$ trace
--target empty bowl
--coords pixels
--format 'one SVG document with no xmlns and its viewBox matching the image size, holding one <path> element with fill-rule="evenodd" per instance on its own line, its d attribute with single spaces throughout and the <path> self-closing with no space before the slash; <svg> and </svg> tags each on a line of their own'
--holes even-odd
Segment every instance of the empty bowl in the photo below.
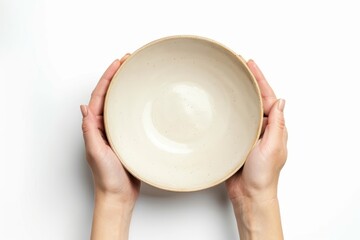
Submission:
<svg viewBox="0 0 360 240">
<path fill-rule="evenodd" d="M 240 169 L 258 138 L 260 133 L 263 113 L 260 91 L 254 78 L 246 64 L 237 54 L 226 47 L 212 40 L 196 36 L 171 36 L 154 41 L 135 51 L 124 63 L 113 78 L 106 96 L 104 115 L 105 127 L 108 140 L 112 148 L 126 169 L 137 178 L 155 187 L 173 191 L 194 191 L 211 187 L 224 181 Z"/>
</svg>

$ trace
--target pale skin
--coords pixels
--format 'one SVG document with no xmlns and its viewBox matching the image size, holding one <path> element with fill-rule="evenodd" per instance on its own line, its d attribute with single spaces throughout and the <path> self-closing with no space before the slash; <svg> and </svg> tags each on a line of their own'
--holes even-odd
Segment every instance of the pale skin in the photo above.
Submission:
<svg viewBox="0 0 360 240">
<path fill-rule="evenodd" d="M 271 240 L 279 240 L 283 238 L 277 194 L 277 188 L 280 172 L 287 159 L 287 131 L 285 125 L 283 113 L 285 101 L 277 98 L 262 73 L 252 59 L 246 63 L 257 80 L 262 96 L 265 114 L 263 131 L 261 137 L 249 155 L 243 167 L 233 176 L 226 181 L 228 196 L 232 203 L 238 227 L 240 238 L 244 240 L 258 240 L 262 239 Z M 110 65 L 101 78 L 93 92 L 88 105 L 81 105 L 81 110 L 83 117 L 82 127 L 86 150 L 86 157 L 93 174 L 95 193 L 95 202 L 91 235 L 91 240 L 127 240 L 133 208 L 138 197 L 141 183 L 125 170 L 117 157 L 108 144 L 104 130 L 103 111 L 105 95 L 111 80 L 116 72 L 130 54 L 126 54 L 121 60 L 116 60 Z"/>
<path fill-rule="evenodd" d="M 284 113 L 285 101 L 281 99 L 277 99 L 275 94 L 258 67 L 252 59 L 247 64 L 256 79 L 260 89 L 262 97 L 264 110 L 264 124 L 262 135 L 249 155 L 244 165 L 236 174 L 226 181 L 228 195 L 232 203 L 236 218 L 240 237 L 241 239 L 250 240 L 266 239 L 267 240 L 278 240 L 283 239 L 278 198 L 277 197 L 277 189 L 280 172 L 286 161 L 287 157 L 287 131 L 284 119 Z"/>
</svg>

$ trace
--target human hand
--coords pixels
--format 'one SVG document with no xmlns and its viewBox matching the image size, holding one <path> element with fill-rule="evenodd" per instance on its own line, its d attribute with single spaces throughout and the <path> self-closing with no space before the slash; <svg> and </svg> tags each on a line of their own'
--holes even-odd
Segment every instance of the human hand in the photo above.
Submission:
<svg viewBox="0 0 360 240">
<path fill-rule="evenodd" d="M 119 197 L 119 200 L 128 204 L 134 204 L 134 203 L 138 196 L 140 186 L 140 182 L 128 173 L 124 168 L 118 158 L 110 147 L 105 134 L 103 118 L 103 113 L 105 96 L 111 80 L 116 72 L 129 55 L 125 55 L 121 60 L 116 60 L 110 65 L 101 78 L 91 95 L 91 98 L 88 106 L 81 105 L 81 111 L 83 115 L 83 122 L 82 127 L 86 150 L 86 154 L 87 160 L 91 168 L 93 174 L 96 194 L 110 194 Z"/>
<path fill-rule="evenodd" d="M 101 78 L 93 92 L 88 106 L 82 105 L 80 106 L 83 117 L 82 127 L 86 150 L 86 157 L 92 171 L 94 181 L 95 195 L 95 205 L 91 239 L 128 239 L 129 226 L 133 208 L 138 197 L 140 188 L 140 181 L 135 178 L 126 171 L 116 155 L 111 148 L 108 143 L 104 129 L 103 114 L 105 96 L 111 80 L 116 72 L 129 55 L 128 53 L 120 60 L 116 60 L 110 65 Z"/>
<path fill-rule="evenodd" d="M 285 105 L 285 101 L 281 99 L 278 100 L 274 92 L 266 80 L 261 71 L 252 59 L 246 63 L 254 75 L 259 86 L 263 102 L 264 112 L 263 130 L 260 138 L 248 156 L 246 162 L 240 170 L 226 182 L 229 198 L 233 201 L 239 198 L 256 198 L 259 200 L 265 200 L 277 197 L 277 186 L 280 172 L 287 159 L 287 131 L 285 124 L 283 112 Z"/>
<path fill-rule="evenodd" d="M 278 240 L 283 239 L 282 227 L 281 225 L 279 205 L 277 197 L 277 189 L 280 172 L 287 159 L 287 130 L 285 125 L 283 112 L 285 105 L 285 101 L 281 99 L 277 100 L 276 96 L 260 70 L 257 66 L 254 61 L 250 60 L 247 64 L 251 71 L 255 77 L 260 89 L 264 108 L 264 116 L 262 135 L 248 156 L 246 161 L 241 169 L 230 178 L 226 182 L 228 194 L 233 206 L 239 231 L 240 239 L 245 240 L 259 239 Z"/>
</svg>

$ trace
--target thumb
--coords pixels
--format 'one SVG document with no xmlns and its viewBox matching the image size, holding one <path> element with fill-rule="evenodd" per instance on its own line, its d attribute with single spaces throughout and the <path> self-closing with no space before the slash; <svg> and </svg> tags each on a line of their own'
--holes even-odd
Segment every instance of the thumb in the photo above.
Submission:
<svg viewBox="0 0 360 240">
<path fill-rule="evenodd" d="M 273 105 L 269 113 L 268 118 L 268 122 L 262 139 L 260 145 L 265 151 L 270 151 L 270 152 L 279 150 L 283 149 L 284 144 L 286 144 L 286 131 L 284 115 L 285 100 L 279 98 Z"/>
<path fill-rule="evenodd" d="M 94 155 L 95 153 L 99 153 L 104 144 L 104 142 L 100 132 L 98 128 L 96 118 L 89 107 L 85 105 L 81 105 L 80 107 L 83 118 L 82 125 L 83 136 L 85 144 L 86 149 L 89 154 Z"/>
</svg>

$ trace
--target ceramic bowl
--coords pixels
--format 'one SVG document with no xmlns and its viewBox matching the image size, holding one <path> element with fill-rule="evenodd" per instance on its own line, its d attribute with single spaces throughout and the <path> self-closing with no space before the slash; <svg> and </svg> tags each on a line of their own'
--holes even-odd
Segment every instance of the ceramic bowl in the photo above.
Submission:
<svg viewBox="0 0 360 240">
<path fill-rule="evenodd" d="M 194 36 L 172 36 L 153 41 L 133 53 L 120 68 L 112 80 L 106 96 L 104 114 L 106 133 L 111 146 L 126 169 L 137 178 L 156 187 L 173 191 L 193 191 L 208 188 L 224 181 L 239 170 L 260 135 L 263 112 L 260 92 L 257 84 L 246 64 L 237 54 L 226 47 L 210 39 Z"/>
</svg>

